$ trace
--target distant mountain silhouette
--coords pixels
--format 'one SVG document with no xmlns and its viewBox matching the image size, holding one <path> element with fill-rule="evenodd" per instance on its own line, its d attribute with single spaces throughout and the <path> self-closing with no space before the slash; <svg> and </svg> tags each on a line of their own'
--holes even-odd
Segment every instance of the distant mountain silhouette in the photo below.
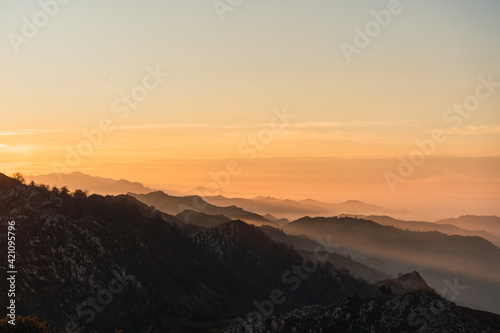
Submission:
<svg viewBox="0 0 500 333">
<path fill-rule="evenodd" d="M 251 199 L 237 198 L 228 198 L 220 195 L 218 196 L 212 196 L 202 197 L 209 203 L 220 206 L 235 205 L 244 209 L 261 214 L 269 214 L 279 217 L 285 217 L 289 219 L 296 219 L 305 216 L 329 216 L 338 215 L 343 213 L 352 214 L 384 214 L 400 216 L 406 215 L 409 212 L 402 210 L 394 210 L 364 203 L 360 201 L 351 200 L 341 203 L 335 204 L 331 204 L 311 199 L 297 201 L 286 199 L 279 199 L 272 197 L 258 196 Z"/>
<path fill-rule="evenodd" d="M 260 224 L 265 223 L 269 223 L 273 224 L 273 222 L 255 213 L 250 212 L 235 206 L 221 207 L 210 204 L 204 200 L 199 196 L 187 196 L 179 197 L 169 195 L 161 191 L 144 194 L 127 193 L 131 196 L 148 205 L 153 206 L 157 209 L 169 214 L 175 215 L 187 210 L 199 212 L 211 215 L 223 215 L 233 219 L 240 219 L 248 222 Z"/>
<path fill-rule="evenodd" d="M 488 240 L 498 246 L 500 246 L 500 237 L 494 235 L 484 230 L 474 230 L 464 229 L 452 224 L 441 224 L 441 222 L 446 222 L 453 223 L 454 219 L 441 220 L 435 223 L 420 221 L 410 221 L 400 220 L 387 216 L 365 215 L 349 215 L 345 214 L 339 216 L 344 216 L 357 217 L 376 222 L 383 225 L 390 225 L 402 229 L 407 229 L 413 231 L 438 231 L 449 235 L 478 236 Z"/>
<path fill-rule="evenodd" d="M 277 223 L 282 225 L 291 222 L 288 219 L 284 218 L 277 218 L 274 216 L 268 213 L 268 214 L 263 215 L 263 217 L 269 220 Z"/>
<path fill-rule="evenodd" d="M 315 200 L 310 199 L 306 199 L 299 202 L 302 203 L 319 207 L 329 210 L 333 215 L 346 214 L 379 214 L 395 216 L 407 215 L 409 212 L 405 210 L 398 210 L 386 208 L 356 200 L 349 200 L 341 203 L 331 204 L 325 203 Z"/>
<path fill-rule="evenodd" d="M 228 198 L 220 195 L 218 196 L 212 196 L 204 197 L 205 200 L 215 205 L 222 206 L 235 205 L 244 209 L 261 214 L 270 214 L 278 218 L 295 218 L 307 215 L 322 215 L 330 213 L 325 209 L 313 206 L 302 204 L 296 201 L 285 199 L 285 200 L 268 197 L 259 196 L 251 199 L 239 198 Z"/>
<path fill-rule="evenodd" d="M 80 189 L 85 190 L 92 194 L 111 195 L 126 194 L 127 192 L 144 193 L 149 193 L 155 191 L 137 182 L 132 182 L 123 179 L 119 180 L 114 180 L 109 178 L 105 178 L 92 176 L 80 172 L 76 172 L 68 174 L 52 174 L 36 176 L 26 176 L 26 182 L 30 182 L 33 181 L 38 184 L 44 184 L 52 186 L 62 187 L 65 186 L 72 190 Z"/>
<path fill-rule="evenodd" d="M 435 222 L 437 223 L 446 224 L 452 224 L 464 229 L 473 230 L 478 230 L 476 229 L 484 230 L 500 238 L 500 217 L 496 216 L 482 216 L 470 215 L 466 215 L 458 218 L 453 218 L 443 219 Z"/>
</svg>

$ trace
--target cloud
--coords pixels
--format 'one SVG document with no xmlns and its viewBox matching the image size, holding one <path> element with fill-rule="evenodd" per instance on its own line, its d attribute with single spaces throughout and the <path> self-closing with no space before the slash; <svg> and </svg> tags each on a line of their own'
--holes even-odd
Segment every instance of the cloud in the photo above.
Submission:
<svg viewBox="0 0 500 333">
<path fill-rule="evenodd" d="M 348 128 L 357 127 L 355 128 L 364 127 L 383 127 L 388 126 L 401 125 L 406 122 L 393 120 L 389 120 L 387 121 L 363 121 L 341 122 L 312 122 L 292 123 L 288 125 L 288 127 L 295 128 Z"/>
<path fill-rule="evenodd" d="M 495 135 L 500 134 L 500 126 L 496 125 L 486 126 L 482 125 L 476 126 L 468 125 L 470 126 L 466 126 L 458 128 L 452 128 L 448 130 L 449 133 L 455 135 Z"/>
<path fill-rule="evenodd" d="M 118 126 L 117 129 L 134 130 L 144 130 L 157 129 L 178 128 L 206 128 L 213 127 L 213 125 L 200 123 L 164 123 L 156 124 L 153 123 L 149 124 L 135 124 Z"/>
<path fill-rule="evenodd" d="M 0 144 L 0 151 L 6 152 L 9 153 L 25 153 L 30 151 L 33 150 L 33 146 L 31 145 L 17 145 L 13 146 L 5 144 Z"/>
<path fill-rule="evenodd" d="M 21 130 L 7 131 L 0 131 L 0 136 L 7 136 L 26 135 L 32 135 L 44 133 L 60 133 L 65 132 L 64 130 L 56 129 L 19 129 Z"/>
</svg>

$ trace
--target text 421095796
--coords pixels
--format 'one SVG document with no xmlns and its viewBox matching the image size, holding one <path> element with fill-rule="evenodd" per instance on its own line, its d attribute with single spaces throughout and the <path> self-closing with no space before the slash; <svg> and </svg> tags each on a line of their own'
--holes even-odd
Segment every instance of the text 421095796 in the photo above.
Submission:
<svg viewBox="0 0 500 333">
<path fill-rule="evenodd" d="M 9 287 L 7 294 L 9 301 L 9 305 L 7 308 L 8 312 L 7 316 L 11 319 L 7 322 L 12 325 L 15 325 L 16 306 L 15 301 L 16 303 L 16 275 L 17 273 L 15 263 L 16 258 L 15 231 L 15 221 L 9 221 L 8 224 L 7 243 L 8 249 L 7 260 L 8 264 L 7 277 Z"/>
</svg>

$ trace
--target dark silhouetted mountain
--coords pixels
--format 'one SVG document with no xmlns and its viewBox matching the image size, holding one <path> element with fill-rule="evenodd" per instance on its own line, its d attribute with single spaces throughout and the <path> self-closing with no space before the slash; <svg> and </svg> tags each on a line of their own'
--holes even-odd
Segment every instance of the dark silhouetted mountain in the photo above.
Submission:
<svg viewBox="0 0 500 333">
<path fill-rule="evenodd" d="M 262 224 L 263 223 L 268 223 L 272 224 L 273 223 L 260 215 L 246 211 L 241 208 L 235 206 L 221 207 L 216 206 L 209 203 L 204 200 L 199 196 L 186 196 L 182 197 L 172 196 L 160 191 L 146 194 L 127 193 L 131 196 L 148 205 L 153 206 L 157 209 L 169 214 L 175 215 L 180 213 L 185 210 L 195 211 L 211 215 L 223 215 L 233 219 L 240 219 L 252 223 Z"/>
<path fill-rule="evenodd" d="M 174 216 L 187 224 L 192 224 L 204 227 L 205 228 L 211 228 L 231 221 L 231 218 L 227 217 L 223 215 L 211 215 L 198 212 L 190 210 L 186 210 Z"/>
<path fill-rule="evenodd" d="M 389 216 L 363 215 L 344 215 L 346 216 L 357 217 L 376 222 L 383 225 L 390 225 L 401 229 L 405 229 L 413 231 L 437 231 L 451 235 L 474 236 L 478 236 L 490 241 L 497 246 L 500 246 L 500 237 L 494 235 L 484 230 L 474 230 L 464 229 L 451 224 L 444 224 L 419 221 L 408 221 L 395 219 Z M 453 220 L 446 220 L 448 221 L 453 222 Z"/>
<path fill-rule="evenodd" d="M 91 176 L 80 172 L 76 172 L 68 174 L 52 174 L 36 176 L 26 176 L 26 181 L 29 182 L 33 181 L 38 184 L 44 184 L 61 188 L 61 187 L 66 186 L 71 190 L 75 190 L 79 189 L 86 190 L 90 193 L 105 195 L 112 195 L 125 194 L 129 192 L 140 193 L 149 193 L 155 190 L 144 186 L 143 184 L 136 182 L 132 182 L 123 179 L 119 180 Z"/>
<path fill-rule="evenodd" d="M 287 317 L 291 313 L 301 314 L 297 307 L 314 305 L 316 309 L 336 304 L 332 309 L 345 309 L 340 305 L 348 301 L 352 320 L 344 312 L 340 318 L 330 311 L 324 325 L 341 320 L 339 325 L 357 323 L 379 327 L 381 317 L 387 325 L 397 312 L 403 324 L 407 317 L 417 318 L 425 307 L 410 306 L 412 299 L 393 295 L 346 298 L 351 296 L 379 294 L 378 287 L 357 279 L 331 264 L 323 251 L 302 256 L 289 245 L 273 241 L 262 229 L 239 221 L 230 221 L 209 229 L 184 222 L 126 195 L 114 196 L 87 195 L 80 190 L 73 193 L 40 187 L 23 185 L 0 174 L 0 228 L 6 231 L 7 221 L 16 221 L 16 267 L 17 271 L 16 308 L 18 314 L 35 316 L 62 331 L 67 327 L 73 330 L 108 332 L 123 328 L 125 332 L 150 332 L 208 332 L 221 331 L 235 318 L 258 312 Z M 468 314 L 469 328 L 481 319 L 483 324 L 499 319 L 490 314 L 448 305 L 451 310 L 460 309 Z M 440 323 L 447 329 L 454 329 L 452 320 L 458 312 L 441 313 Z M 7 307 L 7 293 L 0 293 L 0 306 Z M 0 256 L 7 258 L 7 246 L 0 246 Z M 301 245 L 306 247 L 313 245 L 303 238 Z M 291 331 L 284 320 L 283 332 Z M 7 280 L 4 278 L 2 290 L 7 290 Z M 7 263 L 3 261 L 0 266 L 5 272 Z M 393 317 L 387 310 L 392 303 Z"/>
<path fill-rule="evenodd" d="M 378 286 L 387 288 L 391 292 L 395 294 L 404 294 L 415 291 L 424 291 L 435 292 L 425 281 L 418 272 L 415 271 L 410 273 L 404 274 L 395 279 L 388 279 L 377 283 Z"/>
<path fill-rule="evenodd" d="M 254 303 L 268 299 L 274 290 L 281 289 L 286 300 L 276 311 L 288 311 L 298 306 L 312 304 L 329 304 L 347 295 L 375 293 L 377 288 L 336 269 L 326 262 L 305 273 L 303 259 L 289 246 L 273 242 L 262 230 L 239 221 L 228 222 L 211 229 L 183 233 L 183 222 L 172 216 L 158 211 L 129 196 L 87 196 L 82 192 L 70 194 L 41 187 L 17 185 L 0 176 L 0 227 L 5 231 L 7 221 L 16 220 L 17 260 L 17 276 L 16 305 L 17 313 L 36 316 L 62 331 L 66 325 L 86 324 L 84 328 L 105 332 L 123 329 L 127 332 L 146 332 L 150 325 L 162 332 L 205 332 L 226 326 L 228 320 L 256 310 Z M 1 293 L 0 306 L 7 306 L 7 293 Z M 0 255 L 6 258 L 6 246 L 1 246 Z M 298 278 L 298 274 L 307 274 L 307 278 Z M 5 261 L 0 266 L 6 271 Z"/>
<path fill-rule="evenodd" d="M 230 333 L 243 332 L 290 332 L 299 333 L 322 332 L 344 332 L 361 333 L 384 332 L 452 332 L 456 333 L 485 332 L 500 332 L 500 315 L 470 309 L 458 306 L 446 300 L 431 292 L 420 291 L 401 295 L 359 297 L 350 297 L 330 306 L 313 305 L 300 308 L 285 314 L 255 317 L 245 322 L 235 322 L 224 331 Z"/>
<path fill-rule="evenodd" d="M 500 249 L 488 241 L 480 237 L 474 237 L 454 235 L 448 235 L 438 232 L 422 232 L 406 231 L 390 226 L 381 225 L 368 220 L 345 217 L 321 218 L 314 218 L 306 217 L 290 223 L 283 227 L 285 232 L 295 234 L 303 234 L 310 237 L 317 237 L 329 240 L 339 252 L 351 255 L 354 260 L 393 276 L 399 272 L 418 271 L 429 284 L 433 288 L 440 292 L 448 290 L 448 296 L 457 298 L 457 302 L 472 307 L 495 312 L 500 308 L 500 298 L 491 296 L 500 294 Z M 457 296 L 451 295 L 448 284 L 454 282 L 467 286 L 467 290 L 463 292 L 457 290 Z M 377 259 L 362 260 L 364 258 L 373 258 Z"/>
<path fill-rule="evenodd" d="M 7 190 L 12 189 L 20 185 L 22 184 L 19 181 L 9 177 L 5 175 L 0 173 L 0 190 Z"/>
</svg>

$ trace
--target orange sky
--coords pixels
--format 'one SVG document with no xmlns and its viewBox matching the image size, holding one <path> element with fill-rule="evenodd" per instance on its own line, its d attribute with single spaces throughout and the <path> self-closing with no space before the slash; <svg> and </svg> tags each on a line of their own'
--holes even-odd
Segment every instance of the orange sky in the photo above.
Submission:
<svg viewBox="0 0 500 333">
<path fill-rule="evenodd" d="M 241 169 L 221 191 L 228 195 L 270 195 L 293 198 L 310 197 L 332 202 L 355 199 L 444 216 L 469 213 L 499 214 L 500 82 L 500 47 L 496 34 L 500 27 L 497 19 L 500 8 L 498 1 L 433 3 L 401 1 L 401 12 L 348 62 L 339 46 L 344 42 L 356 44 L 356 27 L 363 28 L 375 19 L 372 12 L 387 10 L 387 1 L 372 1 L 368 4 L 336 1 L 312 4 L 282 0 L 271 3 L 245 3 L 221 18 L 211 5 L 188 0 L 182 3 L 173 1 L 140 3 L 124 0 L 118 10 L 114 4 L 73 2 L 63 7 L 35 35 L 13 47 L 12 34 L 23 35 L 23 17 L 30 18 L 42 8 L 36 3 L 2 3 L 0 34 L 8 36 L 0 41 L 1 90 L 0 95 L 0 171 L 9 174 L 19 171 L 29 175 L 76 171 L 112 178 L 124 178 L 154 185 L 187 189 L 212 182 L 210 174 L 219 172 L 235 161 Z M 409 172 L 401 172 L 401 160 L 412 157 L 416 161 Z M 431 133 L 443 130 L 437 141 Z M 427 149 L 431 139 L 432 152 L 418 152 Z M 422 149 L 415 141 L 428 143 Z M 282 116 L 285 109 L 291 117 Z"/>
</svg>

